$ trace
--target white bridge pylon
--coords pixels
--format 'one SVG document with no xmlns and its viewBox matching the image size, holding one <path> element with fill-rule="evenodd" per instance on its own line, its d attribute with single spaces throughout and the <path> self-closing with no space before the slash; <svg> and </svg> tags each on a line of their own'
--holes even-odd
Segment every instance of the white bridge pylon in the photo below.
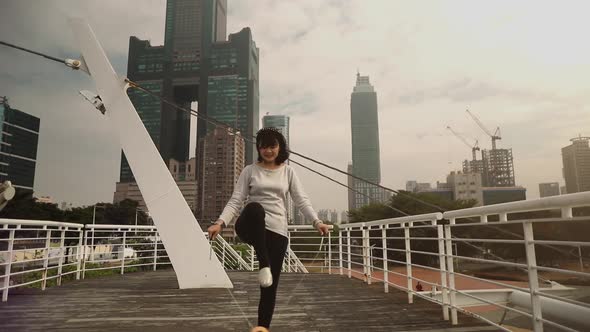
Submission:
<svg viewBox="0 0 590 332">
<path fill-rule="evenodd" d="M 82 54 L 81 69 L 88 72 L 96 84 L 96 88 L 105 109 L 108 123 L 119 136 L 120 142 L 139 188 L 163 242 L 177 277 L 180 288 L 232 288 L 233 286 L 223 267 L 215 255 L 209 256 L 210 246 L 191 210 L 185 200 L 126 93 L 127 85 L 124 78 L 118 77 L 89 24 L 84 19 L 71 19 L 70 23 Z"/>
</svg>

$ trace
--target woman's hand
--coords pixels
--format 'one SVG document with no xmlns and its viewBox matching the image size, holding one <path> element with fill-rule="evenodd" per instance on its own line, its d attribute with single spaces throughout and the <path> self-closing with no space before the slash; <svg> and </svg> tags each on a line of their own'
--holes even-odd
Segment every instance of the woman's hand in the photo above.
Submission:
<svg viewBox="0 0 590 332">
<path fill-rule="evenodd" d="M 328 234 L 330 231 L 330 226 L 322 222 L 318 222 L 316 225 L 316 229 L 317 229 L 321 236 L 328 235 Z"/>
<path fill-rule="evenodd" d="M 222 226 L 221 226 L 223 222 L 224 221 L 218 220 L 215 224 L 211 225 L 208 229 L 209 238 L 210 240 L 214 240 L 217 235 L 221 232 Z"/>
</svg>

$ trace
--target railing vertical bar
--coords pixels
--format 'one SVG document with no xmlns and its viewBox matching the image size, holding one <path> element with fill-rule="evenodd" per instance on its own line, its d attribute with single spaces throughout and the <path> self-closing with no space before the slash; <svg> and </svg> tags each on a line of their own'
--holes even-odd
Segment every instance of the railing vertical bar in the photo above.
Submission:
<svg viewBox="0 0 590 332">
<path fill-rule="evenodd" d="M 530 290 L 532 314 L 532 324 L 535 332 L 542 332 L 543 329 L 541 302 L 540 296 L 538 294 L 539 289 L 538 274 L 534 241 L 533 226 L 531 222 L 524 222 L 523 226 L 526 254 L 529 286 Z"/>
<path fill-rule="evenodd" d="M 452 242 L 451 225 L 444 225 L 445 240 L 446 246 L 447 260 L 446 262 L 449 292 L 449 300 L 451 308 L 451 321 L 452 325 L 457 325 L 458 321 L 456 295 L 455 281 L 454 266 L 454 258 L 452 250 Z"/>
<path fill-rule="evenodd" d="M 7 247 L 8 261 L 5 267 L 5 272 L 3 289 L 2 294 L 2 302 L 6 302 L 8 298 L 9 289 L 11 277 L 11 270 L 13 259 L 13 253 L 15 233 L 15 229 L 9 229 L 8 249 Z"/>
</svg>

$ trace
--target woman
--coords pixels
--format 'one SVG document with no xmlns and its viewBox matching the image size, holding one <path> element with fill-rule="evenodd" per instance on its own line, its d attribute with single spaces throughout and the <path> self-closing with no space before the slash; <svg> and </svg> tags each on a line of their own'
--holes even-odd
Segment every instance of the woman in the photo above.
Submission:
<svg viewBox="0 0 590 332">
<path fill-rule="evenodd" d="M 297 176 L 291 167 L 284 162 L 290 157 L 284 136 L 276 128 L 264 128 L 257 132 L 256 145 L 258 153 L 258 162 L 247 166 L 243 169 L 235 186 L 233 194 L 219 218 L 208 230 L 210 238 L 212 239 L 239 214 L 235 226 L 236 232 L 240 239 L 254 247 L 259 261 L 259 281 L 261 288 L 261 294 L 258 310 L 258 325 L 269 329 L 274 310 L 277 288 L 284 257 L 288 246 L 287 213 L 287 201 L 289 192 L 297 207 L 322 235 L 327 235 L 330 229 L 317 216 Z M 244 202 L 247 203 L 239 215 Z"/>
</svg>

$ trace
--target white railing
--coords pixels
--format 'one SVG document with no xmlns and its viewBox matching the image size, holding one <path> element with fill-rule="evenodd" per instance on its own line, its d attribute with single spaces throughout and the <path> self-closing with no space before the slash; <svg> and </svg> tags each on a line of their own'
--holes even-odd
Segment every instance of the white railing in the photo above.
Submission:
<svg viewBox="0 0 590 332">
<path fill-rule="evenodd" d="M 333 245 L 332 240 L 332 231 L 326 236 L 320 236 L 317 230 L 310 225 L 292 225 L 288 226 L 289 246 L 283 266 L 283 271 L 287 272 L 310 273 L 327 273 L 331 274 L 334 266 L 339 262 L 332 255 L 338 248 Z"/>
<path fill-rule="evenodd" d="M 212 243 L 212 247 L 216 254 L 220 259 L 222 263 L 226 270 L 241 270 L 252 271 L 253 269 L 251 265 L 243 258 L 242 253 L 235 250 L 222 236 L 217 236 Z"/>
<path fill-rule="evenodd" d="M 114 225 L 86 225 L 84 239 L 82 263 L 82 278 L 85 278 L 87 273 L 93 271 L 107 271 L 114 272 L 118 270 L 120 274 L 145 269 L 157 270 L 158 266 L 171 265 L 157 230 L 154 226 Z"/>
<path fill-rule="evenodd" d="M 83 279 L 90 274 L 100 274 L 125 273 L 141 270 L 156 270 L 160 266 L 171 265 L 157 230 L 154 226 L 114 225 L 99 225 L 67 223 L 48 221 L 36 221 L 9 219 L 0 219 L 0 290 L 2 294 L 2 302 L 7 301 L 10 289 L 40 284 L 42 290 L 51 285 L 61 285 L 63 278 Z M 212 242 L 212 254 L 215 254 L 227 270 L 251 270 L 251 267 L 232 246 L 220 237 Z"/>
<path fill-rule="evenodd" d="M 63 278 L 74 276 L 77 280 L 80 276 L 80 262 L 77 258 L 81 249 L 83 225 L 48 221 L 0 219 L 0 288 L 3 302 L 7 301 L 9 290 L 14 288 L 27 286 L 38 282 L 43 290 L 49 285 L 54 283 L 60 286 Z"/>
<path fill-rule="evenodd" d="M 331 273 L 333 265 L 338 262 L 335 258 L 327 259 L 332 256 L 332 250 L 339 249 L 332 244 L 332 234 L 324 237 L 319 235 L 318 231 L 310 225 L 288 225 L 289 246 L 285 255 L 282 272 L 299 273 L 322 272 Z M 247 265 L 251 266 L 250 270 L 258 270 L 258 259 L 252 246 L 248 246 L 248 253 L 245 259 Z"/>
<path fill-rule="evenodd" d="M 291 248 L 290 245 L 285 256 L 285 261 L 283 265 L 283 272 L 304 273 L 309 273 L 309 272 L 303 263 L 296 254 Z"/>
<path fill-rule="evenodd" d="M 341 225 L 338 234 L 338 265 L 341 274 L 362 279 L 368 284 L 381 282 L 386 293 L 390 286 L 407 292 L 409 304 L 417 297 L 441 304 L 443 318 L 457 324 L 457 312 L 467 313 L 503 330 L 510 331 L 505 322 L 507 317 L 523 316 L 529 318 L 530 325 L 522 327 L 540 332 L 545 326 L 568 331 L 590 331 L 590 303 L 584 302 L 583 293 L 578 296 L 580 287 L 575 284 L 590 285 L 587 263 L 590 259 L 590 235 L 590 212 L 584 210 L 585 216 L 574 217 L 575 207 L 590 206 L 590 192 L 534 200 L 494 205 L 446 212 L 367 222 Z M 415 289 L 419 282 L 423 290 Z M 543 215 L 536 211 L 547 211 Z"/>
</svg>

